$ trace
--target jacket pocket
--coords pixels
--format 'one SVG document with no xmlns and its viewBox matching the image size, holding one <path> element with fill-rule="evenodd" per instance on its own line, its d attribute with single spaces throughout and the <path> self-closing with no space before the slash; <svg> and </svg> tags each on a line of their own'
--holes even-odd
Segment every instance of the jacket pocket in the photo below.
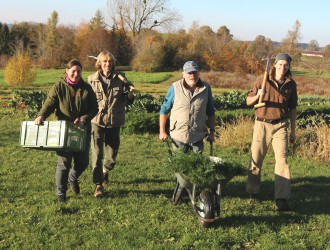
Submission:
<svg viewBox="0 0 330 250">
<path fill-rule="evenodd" d="M 96 97 L 98 101 L 103 99 L 102 94 L 102 92 L 101 91 L 97 91 L 95 92 L 96 96 Z"/>
<path fill-rule="evenodd" d="M 169 130 L 170 128 L 170 131 L 176 130 L 175 129 L 177 122 L 178 121 L 174 121 L 170 127 Z"/>
</svg>

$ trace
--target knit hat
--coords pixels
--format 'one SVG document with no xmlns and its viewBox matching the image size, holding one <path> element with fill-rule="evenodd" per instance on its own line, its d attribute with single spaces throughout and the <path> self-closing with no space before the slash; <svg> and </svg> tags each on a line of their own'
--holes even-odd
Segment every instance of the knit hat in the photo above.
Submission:
<svg viewBox="0 0 330 250">
<path fill-rule="evenodd" d="M 278 53 L 275 58 L 275 63 L 276 63 L 280 60 L 286 60 L 289 64 L 290 66 L 290 64 L 292 60 L 292 59 L 288 54 L 284 53 Z"/>
</svg>

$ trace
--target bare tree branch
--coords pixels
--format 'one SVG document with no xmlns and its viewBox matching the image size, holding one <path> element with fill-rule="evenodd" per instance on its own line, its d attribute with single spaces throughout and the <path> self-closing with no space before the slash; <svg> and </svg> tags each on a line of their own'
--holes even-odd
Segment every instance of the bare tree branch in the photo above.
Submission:
<svg viewBox="0 0 330 250">
<path fill-rule="evenodd" d="M 113 23 L 112 25 L 117 28 L 131 31 L 134 36 L 140 34 L 141 30 L 146 29 L 152 30 L 153 29 L 160 28 L 165 30 L 173 27 L 176 23 L 181 21 L 181 17 L 178 12 L 174 10 L 167 7 L 169 2 L 168 0 L 108 0 L 107 4 L 110 18 Z"/>
</svg>

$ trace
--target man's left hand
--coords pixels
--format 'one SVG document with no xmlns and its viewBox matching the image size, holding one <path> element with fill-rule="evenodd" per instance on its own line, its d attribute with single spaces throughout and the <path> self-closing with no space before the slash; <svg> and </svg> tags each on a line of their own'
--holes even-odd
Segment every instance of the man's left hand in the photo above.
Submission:
<svg viewBox="0 0 330 250">
<path fill-rule="evenodd" d="M 294 132 L 291 132 L 289 138 L 289 142 L 291 143 L 295 143 L 296 140 L 296 136 Z"/>
<path fill-rule="evenodd" d="M 207 139 L 209 141 L 215 141 L 215 137 L 214 133 L 215 135 L 214 131 L 210 131 L 210 132 Z"/>
</svg>

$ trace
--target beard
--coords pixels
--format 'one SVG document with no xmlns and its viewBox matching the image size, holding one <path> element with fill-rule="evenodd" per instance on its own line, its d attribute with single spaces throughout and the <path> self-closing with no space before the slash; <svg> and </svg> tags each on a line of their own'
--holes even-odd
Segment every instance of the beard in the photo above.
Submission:
<svg viewBox="0 0 330 250">
<path fill-rule="evenodd" d="M 188 84 L 191 88 L 192 87 L 196 86 L 199 79 L 195 79 L 197 80 L 186 80 L 187 86 Z"/>
</svg>

